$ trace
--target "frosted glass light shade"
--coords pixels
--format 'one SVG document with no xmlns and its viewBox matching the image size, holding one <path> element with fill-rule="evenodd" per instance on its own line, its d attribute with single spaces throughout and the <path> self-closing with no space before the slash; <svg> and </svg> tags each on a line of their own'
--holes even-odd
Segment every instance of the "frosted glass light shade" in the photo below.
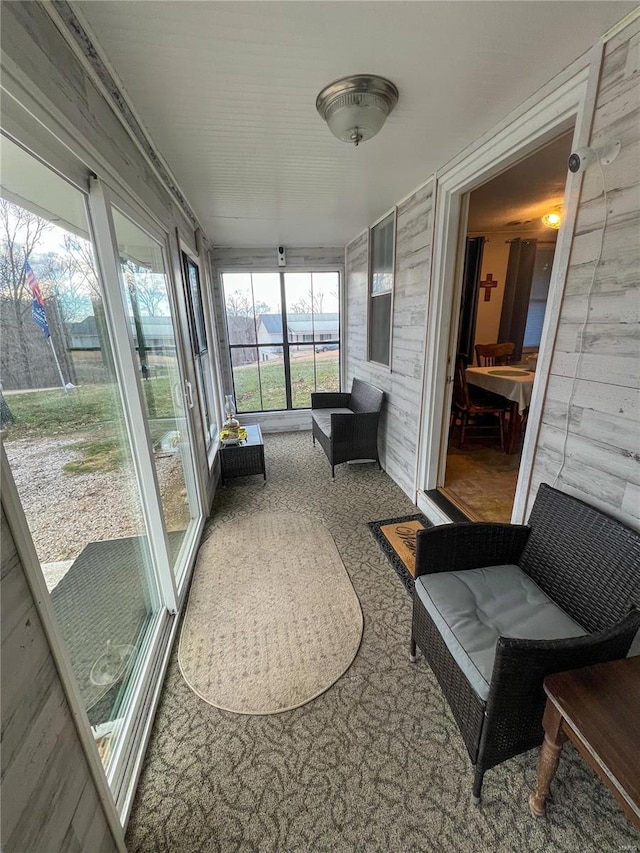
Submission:
<svg viewBox="0 0 640 853">
<path fill-rule="evenodd" d="M 358 144 L 371 138 L 379 132 L 398 99 L 398 91 L 392 82 L 375 75 L 356 75 L 336 80 L 321 91 L 316 100 L 316 106 L 319 113 L 327 122 L 332 133 L 342 141 Z"/>
</svg>

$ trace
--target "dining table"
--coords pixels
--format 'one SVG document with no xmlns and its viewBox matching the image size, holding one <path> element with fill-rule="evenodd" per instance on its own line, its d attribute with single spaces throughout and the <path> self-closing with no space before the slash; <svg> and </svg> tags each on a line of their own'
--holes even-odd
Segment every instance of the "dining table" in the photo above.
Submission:
<svg viewBox="0 0 640 853">
<path fill-rule="evenodd" d="M 508 366 L 474 367 L 466 368 L 466 378 L 468 383 L 505 398 L 509 401 L 509 421 L 505 443 L 505 453 L 514 454 L 519 450 L 523 424 L 526 418 L 531 399 L 535 373 L 524 368 Z"/>
</svg>

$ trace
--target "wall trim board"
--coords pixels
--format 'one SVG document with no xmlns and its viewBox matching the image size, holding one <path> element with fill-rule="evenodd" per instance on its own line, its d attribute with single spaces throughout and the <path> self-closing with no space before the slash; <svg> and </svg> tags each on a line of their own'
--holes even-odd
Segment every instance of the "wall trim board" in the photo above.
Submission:
<svg viewBox="0 0 640 853">
<path fill-rule="evenodd" d="M 438 184 L 434 174 L 430 180 L 433 184 L 432 191 L 433 195 L 431 225 L 429 237 L 429 242 L 431 247 L 428 277 L 427 297 L 425 319 L 422 338 L 422 347 L 424 355 L 421 367 L 420 378 L 420 386 L 418 424 L 418 451 L 415 455 L 413 490 L 412 500 L 419 505 L 419 500 L 423 492 L 419 487 L 421 464 L 421 437 L 425 429 L 426 405 L 426 397 L 424 390 L 427 373 L 427 361 L 426 356 L 428 345 L 429 326 L 428 321 L 432 311 L 434 264 L 435 225 L 436 221 L 435 212 L 438 208 L 438 199 L 439 195 Z"/>
<path fill-rule="evenodd" d="M 630 12 L 616 24 L 611 27 L 602 37 L 602 42 L 605 44 L 614 38 L 628 26 L 640 17 L 640 5 Z"/>
<path fill-rule="evenodd" d="M 519 109 L 502 126 L 502 130 L 488 139 L 483 137 L 465 158 L 458 158 L 438 172 L 438 203 L 436 207 L 431 311 L 428 320 L 427 348 L 425 352 L 426 378 L 423 390 L 425 398 L 425 426 L 420 443 L 420 489 L 425 490 L 439 486 L 444 471 L 443 458 L 446 453 L 444 430 L 444 413 L 450 404 L 451 390 L 447 380 L 451 351 L 451 341 L 456 332 L 457 318 L 453 316 L 453 299 L 457 289 L 457 272 L 459 264 L 462 200 L 465 193 L 521 159 L 575 122 L 574 138 L 579 145 L 587 142 L 593 113 L 603 44 L 599 43 L 584 57 L 572 66 L 573 76 L 563 73 L 527 102 L 528 109 Z M 524 519 L 526 499 L 533 462 L 538 422 L 541 415 L 559 312 L 553 308 L 562 298 L 580 192 L 581 176 L 569 175 L 565 196 L 565 221 L 559 237 L 550 293 L 550 308 L 547 312 L 538 365 L 539 379 L 534 390 L 513 515 L 513 521 Z"/>
<path fill-rule="evenodd" d="M 345 268 L 346 270 L 347 258 L 347 251 L 349 247 L 363 237 L 364 235 L 369 233 L 369 227 L 366 228 L 357 233 L 346 245 L 345 248 Z M 411 197 L 411 193 L 407 198 Z"/>
<path fill-rule="evenodd" d="M 112 793 L 107 781 L 94 739 L 91 734 L 91 728 L 64 643 L 59 632 L 49 594 L 40 569 L 40 565 L 4 448 L 0 445 L 0 479 L 3 509 L 23 567 L 27 583 L 31 591 L 51 652 L 87 762 L 95 787 L 118 851 L 126 853 L 123 830 Z"/>
<path fill-rule="evenodd" d="M 218 320 L 216 316 L 213 291 L 214 285 L 207 242 L 201 229 L 197 228 L 195 232 L 195 243 L 201 276 L 201 289 L 202 299 L 207 304 L 204 313 L 205 325 L 208 336 L 210 352 L 213 356 L 212 361 L 212 368 L 214 387 L 214 400 L 216 419 L 218 423 L 222 424 L 223 404 L 223 390 L 221 374 L 222 358 L 219 339 Z M 209 475 L 207 482 L 207 516 L 209 514 L 219 477 L 219 471 L 217 477 L 214 469 L 218 448 L 217 437 L 207 460 Z"/>
<path fill-rule="evenodd" d="M 297 431 L 311 431 L 311 409 L 289 410 L 243 414 L 236 415 L 241 424 L 259 424 L 263 434 L 278 433 Z"/>
<path fill-rule="evenodd" d="M 143 125 L 134 106 L 125 94 L 124 89 L 112 65 L 99 46 L 81 12 L 73 8 L 67 0 L 51 0 L 41 4 L 56 25 L 94 83 L 111 106 L 121 123 L 165 188 L 171 195 L 194 229 L 199 225 L 197 217 L 189 204 L 169 166 L 159 152 Z"/>
</svg>

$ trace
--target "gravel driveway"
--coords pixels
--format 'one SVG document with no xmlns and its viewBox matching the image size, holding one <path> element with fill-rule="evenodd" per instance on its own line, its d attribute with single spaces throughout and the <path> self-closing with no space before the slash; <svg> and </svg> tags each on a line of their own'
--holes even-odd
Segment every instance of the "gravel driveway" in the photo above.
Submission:
<svg viewBox="0 0 640 853">
<path fill-rule="evenodd" d="M 72 437 L 5 441 L 5 449 L 41 564 L 75 559 L 89 542 L 143 534 L 145 530 L 135 476 L 131 468 L 106 473 L 66 474 L 63 469 L 65 464 L 82 458 L 82 453 L 71 447 L 79 442 L 93 438 L 90 434 L 79 434 Z M 169 530 L 184 529 L 189 519 L 184 492 L 184 481 L 179 454 L 159 454 L 155 460 Z"/>
</svg>

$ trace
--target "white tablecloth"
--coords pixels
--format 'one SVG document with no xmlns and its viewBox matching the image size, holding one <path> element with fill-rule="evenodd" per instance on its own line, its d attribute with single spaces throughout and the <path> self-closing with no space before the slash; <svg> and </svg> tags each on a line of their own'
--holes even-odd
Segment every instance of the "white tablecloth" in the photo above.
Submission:
<svg viewBox="0 0 640 853">
<path fill-rule="evenodd" d="M 530 403 L 535 374 L 526 370 L 507 366 L 497 367 L 475 367 L 467 368 L 466 375 L 468 382 L 489 391 L 502 396 L 517 403 L 519 414 L 523 413 Z"/>
</svg>

